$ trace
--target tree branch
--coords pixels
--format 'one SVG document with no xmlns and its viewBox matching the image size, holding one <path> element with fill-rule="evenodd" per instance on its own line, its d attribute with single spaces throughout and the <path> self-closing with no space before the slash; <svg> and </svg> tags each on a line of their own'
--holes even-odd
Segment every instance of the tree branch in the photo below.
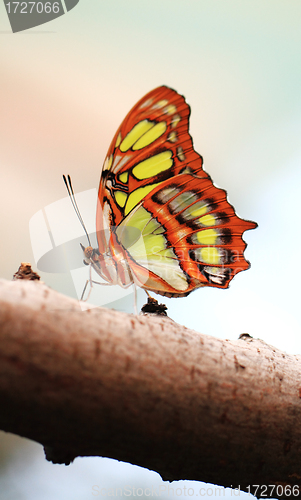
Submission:
<svg viewBox="0 0 301 500">
<path fill-rule="evenodd" d="M 61 295 L 37 281 L 8 282 L 0 279 L 0 428 L 32 439 L 44 445 L 48 460 L 67 464 L 77 456 L 105 456 L 139 465 L 156 471 L 166 480 L 193 479 L 228 486 L 240 486 L 243 491 L 250 484 L 301 485 L 301 374 L 299 357 L 286 354 L 247 335 L 235 341 L 221 340 L 192 331 L 165 317 L 135 316 L 101 308 L 82 311 L 79 302 Z"/>
</svg>

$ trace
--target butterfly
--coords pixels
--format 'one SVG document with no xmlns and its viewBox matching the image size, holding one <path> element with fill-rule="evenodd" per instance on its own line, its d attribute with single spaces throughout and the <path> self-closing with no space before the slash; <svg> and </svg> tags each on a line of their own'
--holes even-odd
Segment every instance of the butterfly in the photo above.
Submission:
<svg viewBox="0 0 301 500">
<path fill-rule="evenodd" d="M 194 290 L 203 286 L 227 288 L 231 280 L 238 272 L 248 269 L 251 264 L 243 257 L 246 244 L 242 238 L 243 232 L 255 228 L 257 223 L 239 218 L 227 200 L 227 193 L 214 185 L 210 177 L 203 169 L 203 159 L 194 149 L 189 130 L 190 108 L 183 96 L 167 86 L 161 86 L 148 93 L 134 106 L 125 118 L 114 136 L 103 165 L 99 189 L 96 221 L 98 248 L 83 247 L 85 261 L 109 284 L 117 284 L 125 288 L 134 284 L 146 290 L 168 297 L 184 297 Z"/>
</svg>

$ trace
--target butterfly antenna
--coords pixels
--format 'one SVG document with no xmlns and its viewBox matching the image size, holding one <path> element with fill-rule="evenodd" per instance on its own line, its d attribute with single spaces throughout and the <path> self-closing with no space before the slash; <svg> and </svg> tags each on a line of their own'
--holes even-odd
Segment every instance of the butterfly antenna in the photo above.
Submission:
<svg viewBox="0 0 301 500">
<path fill-rule="evenodd" d="M 73 189 L 70 175 L 69 174 L 67 178 L 65 177 L 67 176 L 63 175 L 63 179 L 65 184 L 72 204 L 76 214 L 81 224 L 86 235 L 88 240 L 89 246 L 91 246 L 91 242 L 87 231 L 83 220 L 78 207 Z"/>
</svg>

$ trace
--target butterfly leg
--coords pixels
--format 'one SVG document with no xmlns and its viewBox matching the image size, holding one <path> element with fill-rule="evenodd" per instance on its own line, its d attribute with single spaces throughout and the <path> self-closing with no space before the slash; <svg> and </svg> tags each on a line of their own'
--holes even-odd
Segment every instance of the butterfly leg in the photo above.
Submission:
<svg viewBox="0 0 301 500">
<path fill-rule="evenodd" d="M 82 293 L 80 300 L 81 302 L 83 299 L 84 295 L 87 288 L 87 286 L 89 282 L 89 280 L 86 280 L 86 282 L 83 290 Z M 86 299 L 85 300 L 85 301 L 89 299 L 88 298 Z"/>
<path fill-rule="evenodd" d="M 89 300 L 93 288 L 93 284 L 101 285 L 102 286 L 111 286 L 111 284 L 109 283 L 105 283 L 96 281 L 92 279 L 92 267 L 90 263 L 89 274 L 89 278 L 86 282 L 81 296 L 80 300 L 85 302 Z M 86 298 L 85 299 L 83 298 L 87 288 L 88 283 L 90 283 L 90 289 L 88 294 Z"/>
<path fill-rule="evenodd" d="M 134 313 L 137 317 L 138 314 L 137 305 L 137 288 L 135 284 L 135 283 L 133 284 L 134 290 Z"/>
<path fill-rule="evenodd" d="M 85 302 L 88 301 L 92 291 L 93 285 L 93 283 L 98 284 L 96 283 L 101 284 L 92 280 L 92 267 L 90 263 L 89 270 L 89 279 L 87 280 L 85 285 L 80 299 L 81 301 L 84 300 Z M 85 292 L 87 288 L 88 283 L 90 283 L 90 289 L 88 294 L 86 298 L 87 299 L 83 299 Z"/>
</svg>

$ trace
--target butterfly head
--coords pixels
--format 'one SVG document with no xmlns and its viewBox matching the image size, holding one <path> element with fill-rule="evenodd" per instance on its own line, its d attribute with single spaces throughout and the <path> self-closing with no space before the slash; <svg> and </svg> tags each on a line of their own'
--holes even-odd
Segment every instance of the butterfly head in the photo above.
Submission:
<svg viewBox="0 0 301 500">
<path fill-rule="evenodd" d="M 86 265 L 91 265 L 92 267 L 100 277 L 110 284 L 118 284 L 118 278 L 117 274 L 116 265 L 110 253 L 101 254 L 98 249 L 94 249 L 92 246 L 84 247 L 84 245 L 80 244 L 84 256 L 83 263 Z"/>
<path fill-rule="evenodd" d="M 93 258 L 95 250 L 92 247 L 92 246 L 85 247 L 80 243 L 81 248 L 84 254 L 84 262 L 86 265 L 90 264 L 90 260 Z"/>
<path fill-rule="evenodd" d="M 101 267 L 100 263 L 103 259 L 98 250 L 93 248 L 92 246 L 88 246 L 86 247 L 80 243 L 81 248 L 83 252 L 84 257 L 83 262 L 86 265 L 92 265 L 93 267 L 97 266 L 97 268 L 101 269 Z"/>
</svg>

